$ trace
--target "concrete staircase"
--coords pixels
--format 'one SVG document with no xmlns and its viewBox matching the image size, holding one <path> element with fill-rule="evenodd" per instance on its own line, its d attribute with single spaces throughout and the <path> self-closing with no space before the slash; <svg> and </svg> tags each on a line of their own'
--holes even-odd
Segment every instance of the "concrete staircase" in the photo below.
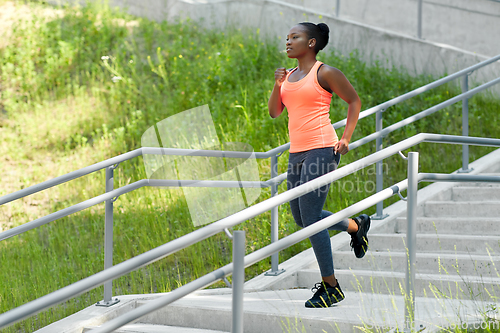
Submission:
<svg viewBox="0 0 500 333">
<path fill-rule="evenodd" d="M 426 202 L 420 207 L 417 222 L 417 251 L 416 296 L 429 297 L 445 297 L 462 300 L 489 301 L 494 297 L 500 301 L 500 184 L 460 183 L 442 192 L 437 198 Z M 369 234 L 370 250 L 364 260 L 356 260 L 347 244 L 334 253 L 334 260 L 336 267 L 336 277 L 345 285 L 344 289 L 348 290 L 393 295 L 402 295 L 401 290 L 404 286 L 406 263 L 406 248 L 405 244 L 407 223 L 406 217 L 399 217 L 384 227 L 391 232 L 375 231 Z M 317 279 L 317 267 L 312 266 L 299 272 L 299 287 L 308 287 Z"/>
<path fill-rule="evenodd" d="M 404 300 L 403 295 L 406 259 L 405 237 L 406 233 L 406 202 L 400 201 L 383 210 L 390 216 L 380 221 L 373 221 L 369 235 L 370 249 L 364 259 L 356 259 L 349 246 L 350 237 L 345 232 L 332 237 L 332 245 L 336 276 L 347 298 L 336 306 L 326 309 L 307 309 L 303 304 L 313 293 L 308 289 L 321 279 L 312 248 L 279 265 L 286 272 L 276 277 L 261 275 L 245 283 L 244 310 L 245 333 L 278 332 L 352 332 L 362 329 L 387 331 L 395 327 L 402 328 L 404 323 Z M 500 323 L 500 205 L 500 184 L 472 183 L 434 183 L 418 192 L 416 302 L 416 322 L 420 331 L 433 332 L 457 323 L 482 321 L 484 314 Z M 125 333 L 188 332 L 231 332 L 231 289 L 224 288 L 202 290 L 181 299 L 162 309 L 116 331 Z M 91 307 L 38 331 L 42 333 L 56 333 L 91 332 L 91 329 L 161 296 L 162 294 L 117 296 L 121 303 L 109 308 Z M 487 173 L 500 175 L 500 149 L 471 164 L 472 174 Z"/>
</svg>

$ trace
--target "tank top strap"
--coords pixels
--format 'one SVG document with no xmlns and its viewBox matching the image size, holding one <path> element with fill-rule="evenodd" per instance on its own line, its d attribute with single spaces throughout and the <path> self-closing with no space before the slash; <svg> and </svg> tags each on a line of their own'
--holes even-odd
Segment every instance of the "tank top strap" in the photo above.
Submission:
<svg viewBox="0 0 500 333">
<path fill-rule="evenodd" d="M 311 74 L 315 74 L 313 75 L 317 76 L 317 74 L 319 67 L 324 63 L 320 61 L 316 61 L 316 62 L 311 69 L 311 70 Z M 312 72 L 313 71 L 314 69 L 314 72 Z"/>
<path fill-rule="evenodd" d="M 308 82 L 309 80 L 310 84 L 319 85 L 318 78 L 318 71 L 321 65 L 323 65 L 323 63 L 319 61 L 317 61 L 313 66 L 308 74 Z"/>
</svg>

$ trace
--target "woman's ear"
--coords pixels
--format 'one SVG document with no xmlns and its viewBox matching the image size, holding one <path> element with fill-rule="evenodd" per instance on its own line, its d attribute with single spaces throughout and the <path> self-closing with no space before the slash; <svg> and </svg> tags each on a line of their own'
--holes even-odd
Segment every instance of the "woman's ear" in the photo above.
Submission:
<svg viewBox="0 0 500 333">
<path fill-rule="evenodd" d="M 316 39 L 315 38 L 311 38 L 309 41 L 308 45 L 311 49 L 312 48 L 314 47 L 316 43 Z"/>
</svg>

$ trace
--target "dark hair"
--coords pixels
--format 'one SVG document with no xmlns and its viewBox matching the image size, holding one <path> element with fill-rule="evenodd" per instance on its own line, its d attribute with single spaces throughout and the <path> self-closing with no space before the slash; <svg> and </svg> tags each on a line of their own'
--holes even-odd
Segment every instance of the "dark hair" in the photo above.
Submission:
<svg viewBox="0 0 500 333">
<path fill-rule="evenodd" d="M 328 44 L 329 36 L 329 27 L 324 23 L 315 24 L 310 22 L 303 22 L 298 24 L 302 25 L 305 29 L 309 39 L 314 38 L 316 39 L 316 44 L 314 49 L 317 54 L 321 50 Z"/>
</svg>

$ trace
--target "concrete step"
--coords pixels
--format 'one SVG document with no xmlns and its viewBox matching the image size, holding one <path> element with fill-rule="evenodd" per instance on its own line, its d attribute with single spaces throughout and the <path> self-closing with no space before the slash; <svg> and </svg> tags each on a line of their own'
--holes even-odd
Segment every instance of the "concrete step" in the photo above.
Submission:
<svg viewBox="0 0 500 333">
<path fill-rule="evenodd" d="M 479 254 L 486 255 L 490 254 L 494 255 L 496 254 L 500 255 L 500 236 L 451 235 L 443 234 L 417 234 L 417 252 L 462 253 Z M 369 245 L 371 251 L 402 251 L 406 249 L 406 233 L 402 234 L 372 234 L 368 233 Z M 341 250 L 348 251 L 351 249 L 347 243 Z"/>
<path fill-rule="evenodd" d="M 440 298 L 485 301 L 490 300 L 492 295 L 500 296 L 500 277 L 496 278 L 490 278 L 475 276 L 467 276 L 449 275 L 444 274 L 416 274 L 415 287 L 415 294 L 419 297 L 438 297 Z M 362 270 L 349 270 L 335 269 L 335 276 L 339 282 L 343 291 L 393 295 L 400 296 L 404 296 L 405 280 L 405 273 L 397 272 Z M 300 270 L 297 275 L 298 287 L 310 288 L 317 282 L 319 282 L 320 273 L 318 269 Z"/>
<path fill-rule="evenodd" d="M 455 182 L 455 187 L 478 187 L 487 188 L 491 187 L 496 188 L 500 187 L 500 183 L 494 182 L 457 182 L 456 184 Z M 496 176 L 500 176 L 500 173 L 481 173 L 480 175 Z"/>
<path fill-rule="evenodd" d="M 424 206 L 424 216 L 429 217 L 469 217 L 473 218 L 492 217 L 500 217 L 500 201 L 465 202 L 443 201 L 427 201 Z"/>
<path fill-rule="evenodd" d="M 157 325 L 140 323 L 137 323 L 124 326 L 123 327 L 113 331 L 115 333 L 227 333 L 227 331 L 219 331 L 202 329 L 198 329 L 194 328 L 162 325 Z M 100 327 L 98 326 L 94 327 L 85 327 L 82 332 L 83 333 L 91 332 L 91 330 Z"/>
<path fill-rule="evenodd" d="M 432 217 L 417 217 L 417 233 L 434 234 L 440 235 L 442 234 L 455 235 L 481 235 L 500 236 L 500 217 L 496 218 L 479 218 L 459 217 L 455 218 L 447 217 L 442 217 L 438 218 Z M 396 220 L 395 232 L 405 234 L 407 229 L 407 224 L 406 217 L 401 217 Z"/>
<path fill-rule="evenodd" d="M 244 308 L 243 321 L 246 333 L 279 332 L 354 332 L 354 326 L 362 325 L 364 321 L 375 320 L 366 316 L 356 320 L 345 320 L 347 313 L 354 310 L 359 312 L 359 293 L 350 293 L 338 307 L 333 307 L 324 311 L 315 311 L 304 307 L 304 302 L 312 296 L 312 291 L 305 289 L 295 289 L 244 293 Z M 140 319 L 140 321 L 159 325 L 174 325 L 182 327 L 201 327 L 214 330 L 231 331 L 232 313 L 232 298 L 231 294 L 205 296 L 201 295 L 189 295 L 157 311 Z"/>
<path fill-rule="evenodd" d="M 500 277 L 500 268 L 497 269 L 494 264 L 500 261 L 500 256 L 495 256 L 468 254 L 422 253 L 416 253 L 416 273 L 438 274 L 443 272 L 447 274 L 474 275 L 479 275 L 485 277 Z M 400 251 L 389 252 L 385 251 L 375 251 L 371 250 L 361 259 L 357 259 L 352 251 L 335 251 L 333 254 L 335 269 L 342 269 L 365 270 L 406 272 L 407 259 L 406 252 Z M 308 268 L 317 268 L 317 262 L 313 262 Z"/>
<path fill-rule="evenodd" d="M 359 332 L 359 326 L 374 330 L 389 330 L 395 327 L 400 327 L 404 322 L 404 301 L 403 296 L 345 291 L 345 299 L 337 305 L 326 309 L 315 309 L 305 308 L 304 303 L 314 294 L 309 289 L 276 290 L 244 293 L 244 310 L 243 321 L 246 333 L 279 332 L 340 332 L 344 333 Z M 187 296 L 157 311 L 140 319 L 141 322 L 157 325 L 166 325 L 182 327 L 191 327 L 219 331 L 230 331 L 232 316 L 231 306 L 232 295 L 227 293 L 218 295 L 212 293 L 208 295 L 199 294 Z M 478 308 L 487 306 L 481 302 L 464 300 L 439 299 L 416 297 L 416 320 L 427 323 L 426 328 L 430 325 L 443 325 L 442 318 L 449 322 L 457 322 L 458 318 L 476 313 Z"/>
<path fill-rule="evenodd" d="M 500 201 L 500 187 L 497 186 L 493 187 L 478 187 L 470 186 L 468 187 L 456 187 L 452 188 L 452 200 L 457 201 L 467 201 L 471 202 L 484 201 L 494 201 L 492 200 Z"/>
</svg>

